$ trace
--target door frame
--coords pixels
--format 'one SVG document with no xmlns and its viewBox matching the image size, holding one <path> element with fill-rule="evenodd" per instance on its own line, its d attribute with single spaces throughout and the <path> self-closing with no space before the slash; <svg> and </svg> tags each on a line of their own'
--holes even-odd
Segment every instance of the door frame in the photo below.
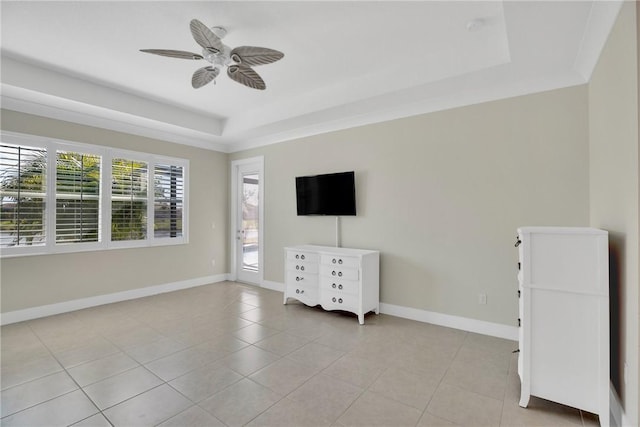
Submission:
<svg viewBox="0 0 640 427">
<path fill-rule="evenodd" d="M 239 182 L 238 177 L 241 166 L 254 165 L 259 177 L 259 206 L 258 255 L 259 262 L 258 267 L 257 278 L 256 282 L 245 280 L 246 282 L 260 286 L 263 286 L 264 268 L 264 181 L 264 156 L 257 156 L 257 157 L 235 160 L 231 161 L 230 174 L 231 174 L 230 181 L 231 185 L 230 192 L 230 226 L 230 252 L 231 257 L 230 268 L 230 280 L 234 281 L 238 280 L 238 267 L 239 261 L 238 256 L 239 250 L 237 237 L 238 223 L 238 216 L 239 194 L 241 182 Z"/>
</svg>

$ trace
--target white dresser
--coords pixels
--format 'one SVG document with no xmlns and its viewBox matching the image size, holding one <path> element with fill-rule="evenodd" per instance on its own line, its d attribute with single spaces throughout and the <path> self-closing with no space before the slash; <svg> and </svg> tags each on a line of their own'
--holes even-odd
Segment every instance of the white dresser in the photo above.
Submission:
<svg viewBox="0 0 640 427">
<path fill-rule="evenodd" d="M 526 407 L 532 395 L 597 414 L 603 427 L 609 425 L 609 304 L 608 235 L 606 231 L 590 228 L 566 227 L 523 227 L 518 229 L 519 273 L 519 350 L 518 371 L 521 381 L 520 406 Z"/>
<path fill-rule="evenodd" d="M 364 325 L 364 314 L 371 311 L 379 314 L 379 251 L 309 245 L 285 247 L 285 280 L 284 301 L 285 305 L 288 298 L 294 298 L 309 306 L 321 305 L 325 310 L 342 310 L 357 314 L 359 323 Z"/>
</svg>

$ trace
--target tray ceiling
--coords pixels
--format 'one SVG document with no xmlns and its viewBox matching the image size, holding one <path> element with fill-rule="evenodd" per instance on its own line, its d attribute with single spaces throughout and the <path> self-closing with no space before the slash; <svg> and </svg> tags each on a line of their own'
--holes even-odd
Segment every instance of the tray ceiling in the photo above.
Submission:
<svg viewBox="0 0 640 427">
<path fill-rule="evenodd" d="M 621 2 L 599 1 L 440 1 L 352 1 L 264 1 L 196 2 L 148 1 L 74 2 L 52 1 L 3 1 L 1 5 L 2 107 L 227 152 L 354 126 L 578 84 L 587 82 L 619 10 Z M 263 46 L 282 51 L 286 56 L 276 63 L 255 67 L 268 85 L 264 92 L 247 88 L 222 75 L 215 82 L 196 90 L 191 87 L 191 74 L 205 63 L 143 54 L 138 49 L 159 48 L 200 52 L 189 31 L 189 21 L 195 17 L 209 26 L 223 26 L 229 31 L 223 42 L 231 47 L 244 45 Z"/>
</svg>

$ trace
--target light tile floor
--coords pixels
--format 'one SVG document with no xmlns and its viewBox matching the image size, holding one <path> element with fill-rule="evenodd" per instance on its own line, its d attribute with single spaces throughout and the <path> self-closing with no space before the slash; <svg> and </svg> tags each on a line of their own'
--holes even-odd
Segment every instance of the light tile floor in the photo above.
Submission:
<svg viewBox="0 0 640 427">
<path fill-rule="evenodd" d="M 280 293 L 231 282 L 227 282 L 118 303 L 1 327 L 1 426 L 244 426 L 521 426 L 598 425 L 597 416 L 532 397 L 528 409 L 518 407 L 519 385 L 515 342 L 383 315 L 368 314 L 362 327 L 352 314 L 327 312 L 291 301 L 285 307 Z"/>
</svg>

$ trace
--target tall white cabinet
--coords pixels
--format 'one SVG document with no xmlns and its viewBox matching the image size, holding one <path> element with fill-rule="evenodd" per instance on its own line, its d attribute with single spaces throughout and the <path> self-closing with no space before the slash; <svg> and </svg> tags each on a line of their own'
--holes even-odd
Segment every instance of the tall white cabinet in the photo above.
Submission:
<svg viewBox="0 0 640 427">
<path fill-rule="evenodd" d="M 532 395 L 598 414 L 602 426 L 609 426 L 609 315 L 608 236 L 606 231 L 590 228 L 566 227 L 523 227 L 518 229 L 519 273 L 519 350 L 518 371 L 521 381 L 521 393 L 520 406 L 526 407 Z"/>
<path fill-rule="evenodd" d="M 341 310 L 356 313 L 360 324 L 364 324 L 364 314 L 372 311 L 379 314 L 379 251 L 309 245 L 285 247 L 285 280 L 284 305 L 289 298 L 294 298 L 310 306 L 320 305 L 326 310 Z"/>
</svg>

